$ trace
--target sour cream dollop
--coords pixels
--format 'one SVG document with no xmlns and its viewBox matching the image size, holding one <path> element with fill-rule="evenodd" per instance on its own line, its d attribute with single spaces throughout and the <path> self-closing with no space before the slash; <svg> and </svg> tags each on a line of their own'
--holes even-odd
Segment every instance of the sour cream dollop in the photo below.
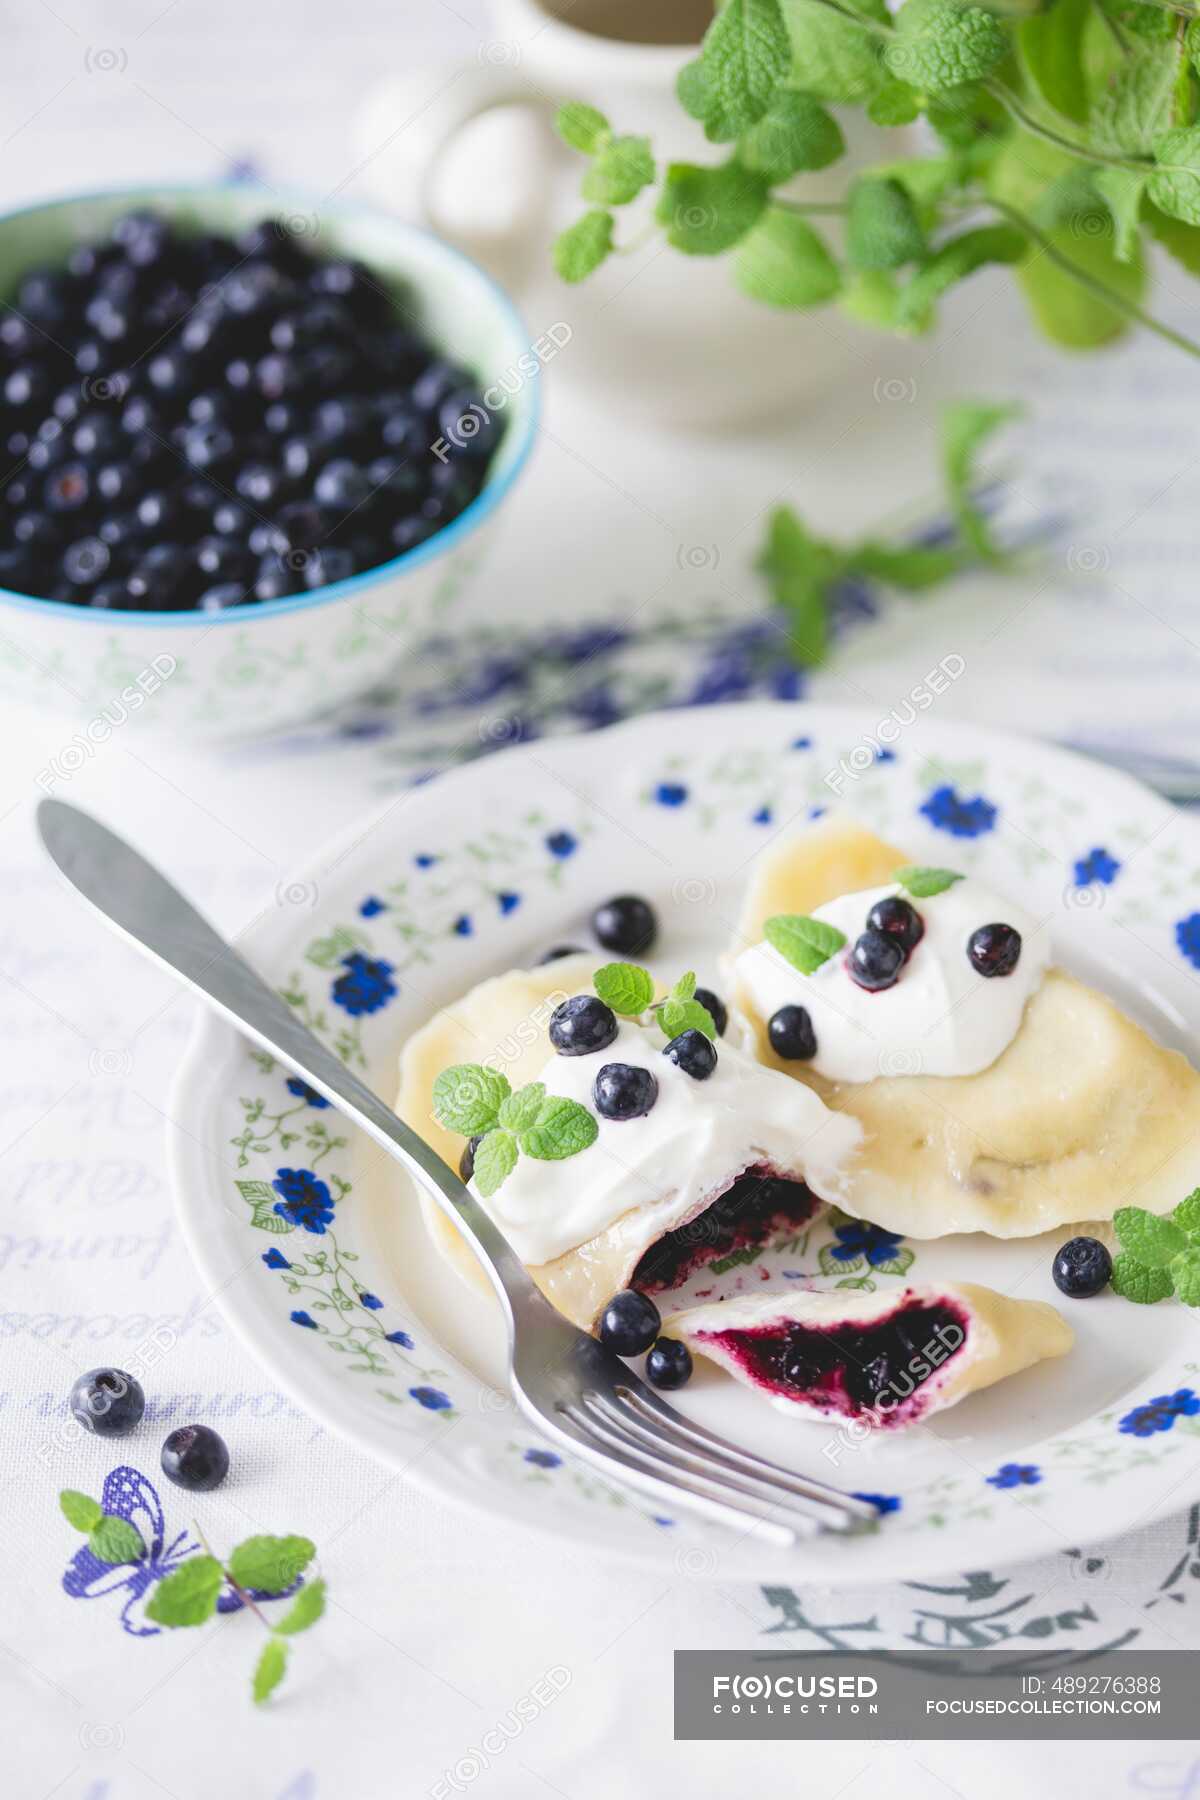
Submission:
<svg viewBox="0 0 1200 1800">
<path fill-rule="evenodd" d="M 769 943 L 760 943 L 736 958 L 737 981 L 765 1023 L 782 1005 L 797 1004 L 808 1010 L 816 1038 L 817 1055 L 803 1065 L 831 1080 L 861 1084 L 886 1075 L 967 1076 L 988 1068 L 1016 1037 L 1027 1001 L 1039 986 L 1049 964 L 1049 930 L 1023 908 L 975 880 L 964 878 L 928 899 L 913 899 L 895 884 L 845 895 L 816 909 L 813 916 L 841 930 L 848 943 L 811 975 L 803 974 Z M 846 953 L 866 927 L 867 916 L 878 900 L 896 895 L 911 901 L 923 921 L 925 931 L 892 987 L 871 993 L 854 983 L 846 965 Z M 979 926 L 1003 922 L 1016 928 L 1022 940 L 1019 962 L 1008 976 L 981 977 L 967 958 L 968 941 Z"/>
<path fill-rule="evenodd" d="M 595 1113 L 591 1085 L 605 1063 L 622 1062 L 650 1069 L 658 1080 L 658 1098 L 647 1115 L 622 1122 L 597 1116 L 599 1136 L 589 1148 L 561 1161 L 540 1161 L 524 1155 L 495 1194 L 480 1201 L 525 1264 L 539 1266 L 587 1242 L 633 1209 L 646 1206 L 663 1215 L 663 1231 L 675 1219 L 689 1216 L 751 1166 L 761 1163 L 803 1179 L 823 1198 L 837 1198 L 844 1165 L 862 1134 L 856 1121 L 828 1110 L 818 1096 L 721 1039 L 717 1043 L 717 1067 L 706 1080 L 696 1080 L 661 1053 L 667 1040 L 660 1029 L 622 1020 L 615 1041 L 602 1051 L 575 1057 L 552 1054 L 537 1076 L 549 1095 L 570 1097 Z"/>
</svg>

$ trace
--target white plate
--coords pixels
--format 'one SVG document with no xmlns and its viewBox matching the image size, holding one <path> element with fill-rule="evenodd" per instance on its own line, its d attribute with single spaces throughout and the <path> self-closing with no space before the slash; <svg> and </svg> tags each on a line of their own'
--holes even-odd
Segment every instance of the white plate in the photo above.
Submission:
<svg viewBox="0 0 1200 1800">
<path fill-rule="evenodd" d="M 683 1408 L 765 1452 L 859 1492 L 898 1500 L 871 1538 L 777 1553 L 651 1510 L 545 1450 L 502 1396 L 502 1339 L 494 1303 L 462 1285 L 429 1248 L 406 1175 L 323 1108 L 289 1091 L 286 1075 L 213 1017 L 204 1018 L 180 1076 L 172 1110 L 174 1178 L 185 1238 L 224 1312 L 276 1381 L 325 1425 L 444 1499 L 668 1570 L 750 1579 L 850 1584 L 988 1565 L 1100 1538 L 1184 1506 L 1200 1488 L 1200 1367 L 1193 1315 L 1172 1301 L 1140 1309 L 1111 1294 L 1075 1304 L 1058 1297 L 1049 1277 L 1054 1240 L 963 1237 L 854 1254 L 852 1228 L 824 1222 L 801 1251 L 766 1253 L 699 1284 L 728 1292 L 805 1272 L 858 1282 L 941 1275 L 978 1280 L 1027 1298 L 1057 1299 L 1078 1334 L 1070 1356 L 1012 1379 L 910 1432 L 850 1441 L 827 1426 L 789 1420 L 707 1365 L 677 1399 Z M 1052 919 L 1056 959 L 1107 989 L 1165 1042 L 1195 1052 L 1200 1027 L 1200 829 L 1131 779 L 1040 743 L 918 719 L 878 754 L 878 719 L 848 710 L 757 704 L 658 714 L 602 733 L 504 751 L 415 791 L 347 834 L 287 890 L 298 903 L 274 909 L 246 938 L 249 957 L 288 993 L 305 1018 L 390 1101 L 404 1036 L 483 975 L 534 962 L 551 943 L 587 941 L 585 917 L 608 894 L 637 890 L 654 900 L 664 924 L 653 961 L 664 975 L 691 968 L 719 989 L 717 966 L 752 859 L 782 832 L 835 802 L 826 774 L 841 764 L 839 805 L 921 859 L 979 872 Z M 304 1219 L 275 1210 L 298 1195 Z"/>
</svg>

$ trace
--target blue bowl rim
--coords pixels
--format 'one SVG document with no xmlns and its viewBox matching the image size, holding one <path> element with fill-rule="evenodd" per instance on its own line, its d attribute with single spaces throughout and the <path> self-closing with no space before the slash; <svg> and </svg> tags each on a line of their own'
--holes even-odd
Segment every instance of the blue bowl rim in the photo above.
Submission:
<svg viewBox="0 0 1200 1800">
<path fill-rule="evenodd" d="M 267 617 L 276 618 L 349 598 L 380 583 L 419 568 L 455 546 L 497 509 L 529 459 L 541 413 L 540 370 L 530 376 L 530 397 L 523 437 L 508 468 L 497 480 L 487 480 L 477 496 L 456 518 L 420 544 L 385 563 L 313 592 L 209 614 L 192 608 L 175 611 L 149 611 L 130 609 L 94 609 L 82 604 L 40 598 L 0 587 L 0 604 L 50 617 L 103 625 L 207 629 L 228 624 L 244 628 Z M 288 202 L 341 217 L 360 215 L 378 221 L 404 238 L 426 240 L 450 261 L 470 271 L 490 292 L 499 312 L 520 339 L 528 339 L 528 329 L 518 308 L 503 287 L 467 254 L 424 227 L 413 225 L 367 203 L 340 201 L 332 205 L 303 190 L 281 190 L 256 182 L 145 182 L 50 197 L 0 212 L 0 228 L 14 220 L 40 212 L 151 193 L 204 196 L 232 191 L 240 195 L 262 194 L 268 214 Z"/>
</svg>

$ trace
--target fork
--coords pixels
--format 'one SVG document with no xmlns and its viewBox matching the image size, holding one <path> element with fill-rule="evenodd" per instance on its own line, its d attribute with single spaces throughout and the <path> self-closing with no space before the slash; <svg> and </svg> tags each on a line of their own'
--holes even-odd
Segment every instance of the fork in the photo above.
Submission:
<svg viewBox="0 0 1200 1800">
<path fill-rule="evenodd" d="M 879 1521 L 874 1505 L 743 1450 L 668 1405 L 617 1356 L 559 1314 L 538 1290 L 504 1237 L 456 1172 L 346 1067 L 170 882 L 132 847 L 85 812 L 54 799 L 43 799 L 36 814 L 42 842 L 63 876 L 121 933 L 330 1101 L 403 1165 L 451 1218 L 483 1266 L 503 1307 L 509 1338 L 509 1386 L 519 1410 L 549 1439 L 609 1479 L 638 1490 L 663 1506 L 681 1508 L 783 1549 L 822 1531 L 849 1533 L 873 1529 Z"/>
</svg>

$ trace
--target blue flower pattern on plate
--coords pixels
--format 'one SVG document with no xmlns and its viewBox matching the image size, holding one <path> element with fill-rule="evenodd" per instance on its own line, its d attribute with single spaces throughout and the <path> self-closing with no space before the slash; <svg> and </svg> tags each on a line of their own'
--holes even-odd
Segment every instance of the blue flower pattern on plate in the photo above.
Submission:
<svg viewBox="0 0 1200 1800">
<path fill-rule="evenodd" d="M 1102 847 L 1095 847 L 1074 863 L 1074 885 L 1081 887 L 1096 884 L 1110 885 L 1115 879 L 1121 867 L 1121 863 Z"/>
<path fill-rule="evenodd" d="M 292 1095 L 305 1101 L 307 1105 L 318 1110 L 324 1110 L 330 1106 L 330 1102 L 300 1077 L 292 1076 L 286 1083 L 288 1090 Z"/>
<path fill-rule="evenodd" d="M 422 1406 L 432 1411 L 449 1410 L 453 1404 L 443 1391 L 430 1386 L 417 1386 L 409 1389 L 409 1395 Z"/>
<path fill-rule="evenodd" d="M 370 959 L 360 952 L 353 952 L 342 959 L 343 973 L 333 981 L 332 1000 L 353 1017 L 374 1013 L 387 1004 L 397 991 L 392 978 L 394 967 L 386 961 Z"/>
<path fill-rule="evenodd" d="M 560 1455 L 552 1451 L 531 1446 L 524 1451 L 524 1461 L 537 1467 L 548 1470 L 561 1466 L 562 1460 Z"/>
<path fill-rule="evenodd" d="M 870 1266 L 878 1266 L 893 1259 L 897 1248 L 903 1241 L 901 1236 L 870 1223 L 856 1220 L 836 1227 L 834 1233 L 837 1242 L 831 1253 L 834 1260 L 841 1262 L 851 1262 L 864 1255 Z"/>
<path fill-rule="evenodd" d="M 659 782 L 654 791 L 654 798 L 659 805 L 669 808 L 678 808 L 686 802 L 688 795 L 688 788 L 683 784 L 668 782 Z"/>
<path fill-rule="evenodd" d="M 1148 1402 L 1133 1409 L 1122 1417 L 1118 1428 L 1120 1432 L 1142 1438 L 1172 1429 L 1178 1417 L 1195 1417 L 1200 1411 L 1200 1399 L 1191 1388 L 1181 1388 L 1174 1393 L 1155 1396 Z"/>
<path fill-rule="evenodd" d="M 898 1496 L 866 1492 L 856 1492 L 851 1496 L 859 1500 L 873 1505 L 880 1517 L 899 1511 L 902 1505 L 902 1499 Z"/>
<path fill-rule="evenodd" d="M 578 840 L 570 831 L 560 830 L 548 835 L 545 840 L 546 846 L 552 856 L 559 860 L 563 860 L 572 855 L 578 847 Z"/>
<path fill-rule="evenodd" d="M 952 785 L 942 785 L 933 790 L 918 810 L 937 828 L 960 838 L 974 838 L 991 831 L 995 825 L 998 809 L 980 794 L 968 800 L 961 797 Z"/>
<path fill-rule="evenodd" d="M 1035 1465 L 1024 1465 L 1010 1462 L 1003 1465 L 993 1474 L 985 1478 L 988 1484 L 1002 1490 L 1039 1484 L 1042 1479 L 1041 1470 Z"/>
<path fill-rule="evenodd" d="M 334 1202 L 327 1184 L 308 1169 L 279 1168 L 271 1185 L 281 1198 L 274 1206 L 274 1213 L 311 1233 L 322 1235 L 334 1219 Z"/>
<path fill-rule="evenodd" d="M 1200 969 L 1200 912 L 1196 912 L 1181 920 L 1175 925 L 1175 934 L 1178 947 L 1183 955 L 1194 966 Z"/>
</svg>

